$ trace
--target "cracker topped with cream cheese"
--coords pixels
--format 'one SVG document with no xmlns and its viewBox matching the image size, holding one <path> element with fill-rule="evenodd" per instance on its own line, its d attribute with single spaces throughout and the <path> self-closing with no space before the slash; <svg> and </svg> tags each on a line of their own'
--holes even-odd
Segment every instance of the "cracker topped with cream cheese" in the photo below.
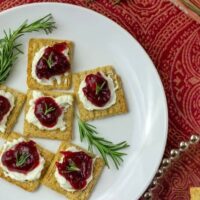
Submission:
<svg viewBox="0 0 200 200">
<path fill-rule="evenodd" d="M 76 96 L 80 117 L 84 121 L 97 119 L 120 114 L 128 112 L 128 110 L 126 101 L 120 77 L 116 73 L 112 66 L 102 66 L 104 67 L 99 67 L 92 70 L 89 70 L 73 74 L 73 85 Z"/>
</svg>

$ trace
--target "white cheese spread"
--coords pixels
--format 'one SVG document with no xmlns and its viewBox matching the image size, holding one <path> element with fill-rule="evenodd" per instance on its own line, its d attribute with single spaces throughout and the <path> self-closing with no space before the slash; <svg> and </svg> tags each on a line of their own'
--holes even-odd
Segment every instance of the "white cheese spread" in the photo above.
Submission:
<svg viewBox="0 0 200 200">
<path fill-rule="evenodd" d="M 5 166 L 3 164 L 1 161 L 1 158 L 4 153 L 5 152 L 12 148 L 16 145 L 24 141 L 26 141 L 22 138 L 18 138 L 20 139 L 15 139 L 12 141 L 7 141 L 3 146 L 3 148 L 0 157 L 0 167 L 2 168 L 3 172 L 6 177 L 10 177 L 12 179 L 22 182 L 29 181 L 33 181 L 39 179 L 41 175 L 41 173 L 44 167 L 45 161 L 43 157 L 39 154 L 39 165 L 31 171 L 26 174 L 21 173 L 17 172 L 11 171 Z"/>
<path fill-rule="evenodd" d="M 26 120 L 30 123 L 31 123 L 36 126 L 41 130 L 54 130 L 59 129 L 62 131 L 64 131 L 66 128 L 66 123 L 64 120 L 64 114 L 67 110 L 68 107 L 72 105 L 73 101 L 73 100 L 72 96 L 66 94 L 55 98 L 51 97 L 52 98 L 53 98 L 58 105 L 63 108 L 62 113 L 58 118 L 56 125 L 50 128 L 42 125 L 41 123 L 35 115 L 34 113 L 35 107 L 35 101 L 39 98 L 44 96 L 42 92 L 36 90 L 32 92 L 32 98 L 29 102 L 29 106 L 30 106 L 28 111 L 26 115 Z"/>
<path fill-rule="evenodd" d="M 6 125 L 8 117 L 10 114 L 15 105 L 14 106 L 15 100 L 15 99 L 13 95 L 9 92 L 5 92 L 4 90 L 0 90 L 0 96 L 3 96 L 9 100 L 11 106 L 9 111 L 3 116 L 3 118 L 0 123 L 0 132 L 4 133 L 6 129 Z"/>
<path fill-rule="evenodd" d="M 79 88 L 78 93 L 80 101 L 82 102 L 85 108 L 85 109 L 90 110 L 102 110 L 106 109 L 110 107 L 116 103 L 116 91 L 118 87 L 118 85 L 116 88 L 113 81 L 111 77 L 110 76 L 106 76 L 103 72 L 100 72 L 103 77 L 103 78 L 107 80 L 109 89 L 110 89 L 111 95 L 109 100 L 104 106 L 100 107 L 96 106 L 90 102 L 84 94 L 83 89 L 86 85 L 85 79 L 81 82 Z"/>
<path fill-rule="evenodd" d="M 73 192 L 78 191 L 74 189 L 68 180 L 64 179 L 66 178 L 62 176 L 59 172 L 57 168 L 56 166 L 56 169 L 55 174 L 54 174 L 56 179 L 60 186 L 61 187 L 65 190 L 71 192 Z M 86 186 L 82 189 L 83 191 L 92 180 L 93 178 L 93 168 L 95 161 L 96 158 L 93 158 L 92 169 L 92 170 L 90 177 L 87 179 L 87 183 Z M 66 151 L 78 152 L 81 150 L 76 149 L 78 148 L 72 147 L 70 147 L 65 150 Z M 62 157 L 59 162 L 62 163 L 63 159 L 63 157 Z"/>
</svg>

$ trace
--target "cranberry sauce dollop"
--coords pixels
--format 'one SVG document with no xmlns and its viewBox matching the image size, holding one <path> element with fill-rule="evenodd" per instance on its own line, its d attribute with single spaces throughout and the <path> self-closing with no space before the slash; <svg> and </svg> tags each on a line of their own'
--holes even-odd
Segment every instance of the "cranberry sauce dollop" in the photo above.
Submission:
<svg viewBox="0 0 200 200">
<path fill-rule="evenodd" d="M 70 68 L 70 64 L 67 58 L 62 52 L 63 51 L 67 48 L 67 44 L 65 43 L 58 43 L 51 47 L 47 47 L 43 55 L 39 60 L 36 66 L 36 74 L 39 79 L 43 79 L 41 78 L 47 79 L 51 78 L 53 76 L 57 75 L 61 75 L 68 71 Z"/>
<path fill-rule="evenodd" d="M 8 168 L 8 170 L 21 173 L 26 174 L 36 168 L 39 164 L 39 154 L 37 150 L 35 142 L 31 141 L 26 142 L 24 141 L 19 143 L 12 148 L 4 152 L 1 158 L 1 160 L 2 164 Z"/>
<path fill-rule="evenodd" d="M 42 98 L 38 98 L 35 102 L 35 108 L 34 113 L 35 115 L 42 125 L 47 127 L 50 128 L 56 125 L 59 117 L 62 113 L 62 109 L 59 106 L 55 101 L 53 98 L 49 97 L 40 97 Z"/>
<path fill-rule="evenodd" d="M 2 121 L 3 117 L 8 113 L 11 107 L 10 101 L 5 97 L 4 96 L 0 96 L 0 121 Z"/>
<path fill-rule="evenodd" d="M 107 80 L 100 74 L 102 73 L 97 72 L 97 74 L 91 74 L 87 75 L 85 79 L 86 85 L 83 89 L 83 92 L 86 97 L 90 102 L 96 106 L 101 107 L 103 107 L 109 100 L 111 96 L 111 94 L 110 89 L 109 89 Z"/>
<path fill-rule="evenodd" d="M 93 162 L 92 157 L 81 151 L 79 152 L 64 151 L 60 153 L 62 153 L 64 157 L 62 163 L 57 162 L 56 164 L 59 174 L 63 176 L 71 185 L 75 190 L 79 190 L 83 189 L 86 185 L 87 183 L 87 179 L 91 176 L 92 170 L 92 166 Z"/>
</svg>

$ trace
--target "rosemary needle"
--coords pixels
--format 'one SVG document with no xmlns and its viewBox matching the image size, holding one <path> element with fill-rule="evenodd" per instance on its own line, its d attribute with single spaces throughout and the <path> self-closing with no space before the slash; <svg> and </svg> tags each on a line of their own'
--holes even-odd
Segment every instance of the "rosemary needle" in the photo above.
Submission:
<svg viewBox="0 0 200 200">
<path fill-rule="evenodd" d="M 199 7 L 195 5 L 191 2 L 188 0 L 181 0 L 182 3 L 194 12 L 200 16 L 200 8 Z"/>
<path fill-rule="evenodd" d="M 113 4 L 115 5 L 120 3 L 122 1 L 120 0 L 113 0 Z M 96 0 L 86 0 L 87 5 L 88 4 L 94 2 Z"/>
<path fill-rule="evenodd" d="M 16 165 L 18 167 L 20 167 L 24 165 L 29 157 L 30 157 L 30 154 L 26 153 L 23 153 L 20 155 L 17 154 Z"/>
<path fill-rule="evenodd" d="M 56 109 L 53 107 L 48 107 L 48 106 L 45 102 L 45 110 L 44 115 L 46 115 L 54 111 Z"/>
<path fill-rule="evenodd" d="M 19 26 L 16 30 L 12 31 L 10 28 L 8 32 L 7 33 L 4 29 L 4 36 L 0 41 L 0 83 L 6 82 L 5 81 L 9 75 L 13 65 L 17 58 L 20 53 L 23 53 L 21 49 L 19 48 L 23 45 L 19 43 L 16 43 L 16 40 L 22 36 L 26 33 L 29 33 L 35 31 L 43 31 L 47 34 L 51 33 L 56 27 L 55 28 L 55 23 L 51 14 L 49 14 L 29 24 L 27 20 Z"/>
<path fill-rule="evenodd" d="M 110 157 L 114 163 L 116 168 L 119 169 L 120 164 L 123 162 L 123 158 L 122 157 L 127 154 L 120 151 L 121 150 L 126 148 L 129 147 L 129 146 L 126 141 L 125 141 L 115 144 L 103 138 L 98 136 L 98 131 L 97 133 L 96 127 L 88 123 L 83 121 L 78 117 L 78 124 L 80 136 L 81 141 L 85 140 L 83 139 L 87 140 L 89 146 L 88 147 L 89 151 L 92 152 L 93 152 L 93 147 L 97 147 L 96 148 L 100 153 L 106 165 L 110 168 L 108 160 L 108 157 Z"/>
</svg>

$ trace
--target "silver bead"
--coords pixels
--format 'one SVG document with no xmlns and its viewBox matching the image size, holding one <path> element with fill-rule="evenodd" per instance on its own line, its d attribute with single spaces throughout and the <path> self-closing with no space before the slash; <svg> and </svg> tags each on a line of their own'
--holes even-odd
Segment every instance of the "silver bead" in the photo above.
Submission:
<svg viewBox="0 0 200 200">
<path fill-rule="evenodd" d="M 169 158 L 174 159 L 178 157 L 180 153 L 179 150 L 175 149 L 172 149 L 170 152 L 171 157 Z"/>
<path fill-rule="evenodd" d="M 190 143 L 193 144 L 197 143 L 199 140 L 200 139 L 198 135 L 192 135 L 190 138 Z"/>
<path fill-rule="evenodd" d="M 179 146 L 179 150 L 181 151 L 185 151 L 189 146 L 190 145 L 186 142 L 181 142 Z"/>
<path fill-rule="evenodd" d="M 167 168 L 171 163 L 170 159 L 165 158 L 164 160 L 163 158 L 162 165 L 163 168 Z"/>
<path fill-rule="evenodd" d="M 152 183 L 153 185 L 157 185 L 158 181 L 157 183 L 157 178 L 154 178 L 153 182 Z"/>
<path fill-rule="evenodd" d="M 153 190 L 157 185 L 157 181 L 153 181 L 151 185 L 150 184 L 150 189 Z"/>
<path fill-rule="evenodd" d="M 152 197 L 152 193 L 150 192 L 146 192 L 144 195 L 144 199 L 146 200 L 150 200 Z"/>
<path fill-rule="evenodd" d="M 156 174 L 156 177 L 159 178 L 163 175 L 163 170 L 161 169 L 159 169 Z"/>
</svg>

